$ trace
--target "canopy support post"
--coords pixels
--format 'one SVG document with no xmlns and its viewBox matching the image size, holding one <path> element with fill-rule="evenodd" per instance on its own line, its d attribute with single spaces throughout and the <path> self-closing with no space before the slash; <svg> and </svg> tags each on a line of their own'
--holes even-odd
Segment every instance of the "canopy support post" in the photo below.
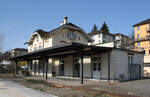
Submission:
<svg viewBox="0 0 150 97">
<path fill-rule="evenodd" d="M 82 66 L 81 71 L 82 69 L 81 74 L 81 84 L 85 83 L 83 81 L 83 56 L 81 56 L 81 68 Z"/>
</svg>

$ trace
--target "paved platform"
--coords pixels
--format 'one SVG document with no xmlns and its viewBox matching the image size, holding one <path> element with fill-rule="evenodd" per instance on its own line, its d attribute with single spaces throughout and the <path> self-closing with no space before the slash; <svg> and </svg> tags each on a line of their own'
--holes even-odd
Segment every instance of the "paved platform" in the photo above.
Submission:
<svg viewBox="0 0 150 97">
<path fill-rule="evenodd" d="M 47 93 L 32 89 L 28 88 L 25 87 L 19 84 L 12 81 L 4 81 L 0 80 L 0 97 L 58 97 Z"/>
</svg>

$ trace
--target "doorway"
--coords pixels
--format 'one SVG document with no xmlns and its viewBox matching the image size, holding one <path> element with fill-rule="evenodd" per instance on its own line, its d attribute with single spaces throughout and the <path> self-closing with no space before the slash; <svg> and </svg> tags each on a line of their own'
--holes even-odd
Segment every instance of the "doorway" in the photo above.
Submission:
<svg viewBox="0 0 150 97">
<path fill-rule="evenodd" d="M 94 57 L 93 60 L 93 79 L 100 79 L 101 77 L 101 58 L 99 57 Z"/>
<path fill-rule="evenodd" d="M 74 77 L 80 77 L 80 62 L 79 58 L 75 58 L 74 61 L 74 67 L 73 65 L 74 71 Z"/>
<path fill-rule="evenodd" d="M 64 60 L 60 60 L 59 67 L 59 74 L 60 76 L 64 76 Z"/>
</svg>

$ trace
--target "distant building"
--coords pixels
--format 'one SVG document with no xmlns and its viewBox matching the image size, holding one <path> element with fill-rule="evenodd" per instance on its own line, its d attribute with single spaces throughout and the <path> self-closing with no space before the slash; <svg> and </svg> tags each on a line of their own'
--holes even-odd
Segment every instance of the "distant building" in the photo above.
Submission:
<svg viewBox="0 0 150 97">
<path fill-rule="evenodd" d="M 146 70 L 147 67 L 150 67 L 150 19 L 146 19 L 148 20 L 145 20 L 134 25 L 133 24 L 134 30 L 135 44 L 135 50 L 139 51 L 143 51 L 145 55 L 144 56 L 144 61 L 145 67 L 144 66 L 145 72 L 146 74 L 146 71 L 149 71 L 148 73 L 150 74 L 150 70 Z"/>
<path fill-rule="evenodd" d="M 90 42 L 90 45 L 99 45 L 105 43 L 113 42 L 114 40 L 114 35 L 110 33 L 107 33 L 98 31 L 96 32 L 92 32 L 88 33 L 88 35 L 92 40 L 92 42 Z"/>
<path fill-rule="evenodd" d="M 117 48 L 124 48 L 128 47 L 129 43 L 129 37 L 123 34 L 119 33 L 115 33 L 114 35 L 115 39 L 114 37 L 115 45 Z"/>
<path fill-rule="evenodd" d="M 144 58 L 144 63 L 148 65 L 150 65 L 150 19 L 146 19 L 148 20 L 145 20 L 141 22 L 134 25 L 133 24 L 134 30 L 135 44 L 135 50 L 139 51 L 143 51 L 145 55 Z"/>
<path fill-rule="evenodd" d="M 23 48 L 16 48 L 10 51 L 11 55 L 11 57 L 19 56 L 27 53 L 29 51 L 27 49 Z"/>
<path fill-rule="evenodd" d="M 129 43 L 130 43 L 130 38 L 127 36 L 123 34 L 119 33 L 111 34 L 113 33 L 106 33 L 98 31 L 94 32 L 92 32 L 88 33 L 88 35 L 91 39 L 93 41 L 89 42 L 89 45 L 105 46 L 110 47 L 114 47 L 118 48 L 127 49 L 131 48 Z"/>
</svg>

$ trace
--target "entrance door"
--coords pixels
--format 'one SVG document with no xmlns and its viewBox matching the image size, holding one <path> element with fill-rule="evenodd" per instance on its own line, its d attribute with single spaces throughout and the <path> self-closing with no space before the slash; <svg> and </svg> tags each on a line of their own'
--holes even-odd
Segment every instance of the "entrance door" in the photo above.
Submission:
<svg viewBox="0 0 150 97">
<path fill-rule="evenodd" d="M 96 79 L 100 79 L 101 77 L 100 78 L 101 74 L 101 64 L 100 59 L 101 61 L 100 57 L 94 57 L 93 62 L 93 78 Z"/>
<path fill-rule="evenodd" d="M 60 76 L 64 76 L 64 60 L 60 60 L 59 69 L 59 74 Z"/>
<path fill-rule="evenodd" d="M 80 77 L 80 65 L 79 58 L 75 58 L 74 63 L 74 77 Z"/>
</svg>

